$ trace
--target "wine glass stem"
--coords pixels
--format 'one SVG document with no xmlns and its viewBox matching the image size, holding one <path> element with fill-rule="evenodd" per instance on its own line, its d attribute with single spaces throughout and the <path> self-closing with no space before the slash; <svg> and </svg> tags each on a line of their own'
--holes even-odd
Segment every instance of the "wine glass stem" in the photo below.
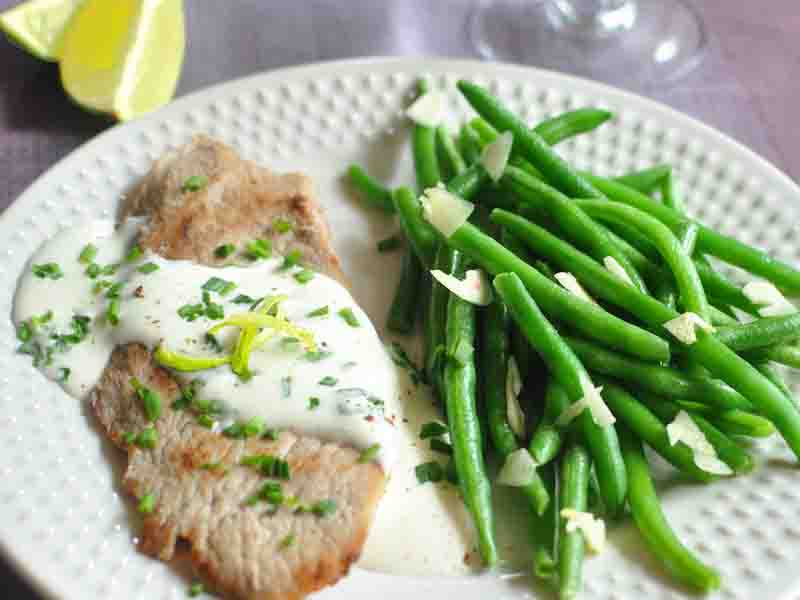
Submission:
<svg viewBox="0 0 800 600">
<path fill-rule="evenodd" d="M 633 26 L 636 16 L 636 0 L 549 0 L 548 14 L 552 27 L 566 33 L 571 33 L 584 36 L 601 37 L 628 30 Z"/>
</svg>

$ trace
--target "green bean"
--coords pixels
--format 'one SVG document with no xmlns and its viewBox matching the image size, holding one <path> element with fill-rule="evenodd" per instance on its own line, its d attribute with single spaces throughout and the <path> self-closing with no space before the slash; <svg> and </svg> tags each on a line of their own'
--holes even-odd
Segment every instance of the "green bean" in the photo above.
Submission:
<svg viewBox="0 0 800 600">
<path fill-rule="evenodd" d="M 634 521 L 653 554 L 660 560 L 676 579 L 694 588 L 704 591 L 716 590 L 720 585 L 720 578 L 717 572 L 705 565 L 690 552 L 679 540 L 669 525 L 661 509 L 641 443 L 626 428 L 620 428 L 626 469 L 631 482 L 629 497 L 629 502 Z"/>
<path fill-rule="evenodd" d="M 554 188 L 514 167 L 508 166 L 501 181 L 503 185 L 515 193 L 523 202 L 538 206 L 542 206 L 553 219 L 561 230 L 578 246 L 584 249 L 597 260 L 601 262 L 608 256 L 615 257 L 639 290 L 646 292 L 646 286 L 636 270 L 622 251 L 596 223 L 571 200 Z"/>
<path fill-rule="evenodd" d="M 369 176 L 360 166 L 353 164 L 348 168 L 347 173 L 349 180 L 359 193 L 361 198 L 369 205 L 382 210 L 388 213 L 394 213 L 394 205 L 392 199 L 392 194 L 390 190 L 376 180 Z"/>
<path fill-rule="evenodd" d="M 483 329 L 481 339 L 481 351 L 479 355 L 479 370 L 482 375 L 482 397 L 486 409 L 489 434 L 495 448 L 503 459 L 519 448 L 516 436 L 508 423 L 506 391 L 507 366 L 510 355 L 508 331 L 509 322 L 508 311 L 503 303 L 495 301 L 485 309 L 483 317 Z M 543 514 L 550 500 L 550 495 L 538 473 L 534 473 L 534 481 L 520 489 L 528 499 L 537 515 Z"/>
<path fill-rule="evenodd" d="M 568 322 L 585 336 L 600 341 L 609 346 L 645 359 L 660 362 L 669 360 L 669 343 L 653 334 L 612 315 L 601 308 L 577 297 L 553 282 L 469 223 L 465 223 L 448 238 L 448 243 L 462 251 L 490 273 L 497 274 L 510 271 L 516 273 L 522 280 L 530 293 L 546 312 Z"/>
<path fill-rule="evenodd" d="M 550 381 L 546 387 L 545 398 L 545 407 L 543 417 L 532 435 L 529 447 L 529 451 L 534 461 L 540 466 L 548 463 L 556 457 L 563 444 L 564 434 L 563 430 L 555 425 L 558 418 L 570 404 L 569 398 L 563 388 L 556 382 Z"/>
<path fill-rule="evenodd" d="M 560 509 L 570 509 L 580 512 L 586 511 L 590 470 L 590 457 L 580 445 L 574 445 L 565 454 L 561 463 L 561 473 L 559 483 Z M 559 600 L 572 600 L 580 593 L 582 586 L 582 568 L 584 556 L 584 542 L 583 533 L 579 530 L 567 532 L 566 527 L 567 520 L 562 517 L 559 533 Z"/>
<path fill-rule="evenodd" d="M 528 381 L 530 374 L 530 367 L 532 360 L 532 351 L 529 344 L 518 328 L 513 328 L 511 332 L 511 343 L 512 353 L 516 361 L 521 377 L 523 381 Z M 501 231 L 501 243 L 508 249 L 521 259 L 530 265 L 531 261 L 527 248 L 506 230 Z"/>
<path fill-rule="evenodd" d="M 670 367 L 656 365 L 616 353 L 597 344 L 573 337 L 565 336 L 565 340 L 581 360 L 588 370 L 612 377 L 641 388 L 647 391 L 673 399 L 680 399 L 700 403 L 723 410 L 732 409 L 752 410 L 752 404 L 737 392 L 718 380 L 708 377 L 688 377 L 678 370 Z"/>
<path fill-rule="evenodd" d="M 677 184 L 674 176 L 671 171 L 668 176 L 663 180 L 661 189 L 662 193 L 662 200 L 664 205 L 685 216 L 686 212 L 685 205 L 680 195 L 676 191 Z M 618 180 L 616 181 L 625 185 L 629 185 L 627 182 Z M 628 186 L 632 187 L 636 186 Z"/>
<path fill-rule="evenodd" d="M 771 257 L 762 251 L 741 242 L 735 239 L 718 233 L 699 224 L 697 250 L 704 254 L 709 254 L 768 280 L 793 295 L 800 294 L 800 271 Z M 648 213 L 673 229 L 686 219 L 668 206 L 654 202 L 648 197 L 624 185 L 596 176 L 586 176 L 589 181 L 615 201 L 629 205 Z"/>
<path fill-rule="evenodd" d="M 760 362 L 771 361 L 788 366 L 793 368 L 800 369 L 800 346 L 785 344 L 781 344 L 771 347 L 761 348 L 747 352 L 743 355 L 751 362 Z"/>
<path fill-rule="evenodd" d="M 574 202 L 592 217 L 603 221 L 622 222 L 635 227 L 648 236 L 656 247 L 671 270 L 676 281 L 680 299 L 684 310 L 693 312 L 708 322 L 710 318 L 708 304 L 702 284 L 694 264 L 689 254 L 685 252 L 678 240 L 669 228 L 655 218 L 642 211 L 630 206 L 599 200 L 575 200 Z"/>
<path fill-rule="evenodd" d="M 674 311 L 677 307 L 677 293 L 672 281 L 666 277 L 663 280 L 657 281 L 653 289 L 653 296 L 660 302 Z"/>
<path fill-rule="evenodd" d="M 659 187 L 664 185 L 663 183 L 671 177 L 672 169 L 669 165 L 656 165 L 656 166 L 636 171 L 620 176 L 614 178 L 614 181 L 624 184 L 645 194 L 649 194 Z"/>
<path fill-rule="evenodd" d="M 542 313 L 538 306 L 528 293 L 519 277 L 513 273 L 504 273 L 494 278 L 494 286 L 500 296 L 506 304 L 511 315 L 530 343 L 543 359 L 554 379 L 564 388 L 572 403 L 576 402 L 584 396 L 586 383 L 591 381 L 581 362 Z M 601 427 L 596 424 L 589 410 L 584 410 L 577 418 L 582 434 L 591 453 L 598 475 L 604 503 L 611 514 L 617 514 L 624 504 L 626 483 L 615 430 L 611 426 Z"/>
<path fill-rule="evenodd" d="M 800 405 L 789 387 L 781 375 L 768 363 L 758 363 L 754 365 L 757 370 L 781 390 L 800 411 Z"/>
<path fill-rule="evenodd" d="M 446 344 L 444 327 L 446 320 L 450 292 L 436 280 L 432 280 L 430 294 L 425 322 L 426 334 L 426 351 L 425 370 L 428 382 L 442 394 L 441 375 L 442 359 Z M 452 275 L 461 269 L 462 254 L 446 244 L 440 244 L 434 262 L 434 268 L 440 270 L 448 275 Z"/>
<path fill-rule="evenodd" d="M 574 136 L 592 131 L 610 119 L 614 115 L 606 110 L 591 108 L 582 108 L 563 113 L 543 121 L 533 128 L 533 131 L 543 138 L 545 142 L 552 146 Z M 497 130 L 482 118 L 476 118 L 469 123 L 479 135 L 484 144 L 491 143 L 497 135 Z"/>
<path fill-rule="evenodd" d="M 477 385 L 474 347 L 476 336 L 475 307 L 451 293 L 448 305 L 446 327 L 447 357 L 443 376 L 447 412 L 455 465 L 464 500 L 471 514 L 478 533 L 478 548 L 484 563 L 491 568 L 497 561 L 497 550 L 494 535 L 491 494 L 491 485 L 484 466 L 482 437 L 477 410 L 476 389 Z"/>
<path fill-rule="evenodd" d="M 560 506 L 556 483 L 556 471 L 554 463 L 539 467 L 542 479 L 551 499 L 544 514 L 533 516 L 531 526 L 531 538 L 534 548 L 532 569 L 535 577 L 550 580 L 556 575 L 556 556 L 558 545 L 558 538 L 560 517 L 559 512 Z"/>
<path fill-rule="evenodd" d="M 711 304 L 710 309 L 711 323 L 716 326 L 721 325 L 723 326 L 738 325 L 741 323 L 737 319 L 726 312 Z"/>
<path fill-rule="evenodd" d="M 467 165 L 464 159 L 461 155 L 453 139 L 447 129 L 444 125 L 440 125 L 436 130 L 436 136 L 437 148 L 441 158 L 439 161 L 440 170 L 446 170 L 448 180 L 457 175 L 461 174 L 467 169 Z"/>
<path fill-rule="evenodd" d="M 436 128 L 423 126 L 418 124 L 413 127 L 412 134 L 412 149 L 414 161 L 417 185 L 418 190 L 421 192 L 428 188 L 437 186 L 441 178 L 436 150 Z"/>
<path fill-rule="evenodd" d="M 746 323 L 718 327 L 715 332 L 715 336 L 733 350 L 739 352 L 800 340 L 800 312 L 785 316 L 765 317 Z"/>
<path fill-rule="evenodd" d="M 413 329 L 418 310 L 419 292 L 422 276 L 422 267 L 420 261 L 413 252 L 407 251 L 403 257 L 400 277 L 387 319 L 387 327 L 392 331 L 403 334 L 410 333 Z"/>
<path fill-rule="evenodd" d="M 602 396 L 617 419 L 623 423 L 657 452 L 661 456 L 682 472 L 701 482 L 708 482 L 717 478 L 713 475 L 701 469 L 695 464 L 693 450 L 684 444 L 671 445 L 665 425 L 652 411 L 620 386 L 605 378 L 598 378 L 598 382 L 602 382 L 603 387 Z"/>
<path fill-rule="evenodd" d="M 394 191 L 393 198 L 400 223 L 415 253 L 425 268 L 430 269 L 434 262 L 436 250 L 440 240 L 439 234 L 422 215 L 422 208 L 419 200 L 408 187 L 399 187 Z"/>
<path fill-rule="evenodd" d="M 677 313 L 654 299 L 639 292 L 634 288 L 609 273 L 589 257 L 542 229 L 513 214 L 497 209 L 492 212 L 491 220 L 507 228 L 540 255 L 554 262 L 566 262 L 567 266 L 593 294 L 623 308 L 652 327 L 661 327 L 666 322 L 677 317 Z M 758 412 L 772 421 L 796 455 L 800 456 L 800 414 L 782 392 L 760 374 L 756 369 L 711 335 L 698 330 L 696 343 L 685 347 L 685 353 L 690 359 L 706 368 L 716 377 L 724 381 L 752 403 Z M 575 319 L 564 318 L 577 328 L 578 323 Z M 555 252 L 543 253 L 537 245 Z M 583 334 L 594 339 L 600 338 L 591 335 L 582 330 Z"/>
<path fill-rule="evenodd" d="M 704 417 L 716 427 L 728 435 L 741 435 L 751 437 L 768 437 L 774 434 L 776 430 L 773 424 L 768 420 L 763 417 L 745 411 L 737 410 L 729 410 L 717 414 L 711 413 L 706 414 L 702 413 Z"/>
<path fill-rule="evenodd" d="M 482 165 L 476 163 L 470 166 L 463 172 L 449 180 L 446 187 L 450 192 L 467 200 L 473 199 L 489 180 L 488 175 Z"/>
<path fill-rule="evenodd" d="M 514 149 L 541 171 L 552 184 L 563 193 L 571 197 L 602 197 L 602 194 L 560 157 L 540 135 L 534 131 L 529 130 L 525 123 L 505 107 L 485 89 L 462 79 L 458 84 L 458 88 L 476 112 L 498 131 L 511 131 L 514 138 Z"/>
<path fill-rule="evenodd" d="M 458 146 L 462 155 L 469 165 L 479 163 L 481 157 L 482 147 L 481 141 L 479 136 L 469 124 L 465 123 L 461 128 L 458 140 Z"/>
<path fill-rule="evenodd" d="M 735 473 L 740 474 L 750 472 L 754 466 L 753 458 L 722 431 L 701 415 L 693 412 L 688 412 L 689 415 L 713 447 L 719 459 L 726 463 Z M 662 422 L 668 424 L 675 419 L 683 407 L 663 398 L 651 398 L 644 394 L 639 394 L 639 399 L 654 412 Z"/>
</svg>

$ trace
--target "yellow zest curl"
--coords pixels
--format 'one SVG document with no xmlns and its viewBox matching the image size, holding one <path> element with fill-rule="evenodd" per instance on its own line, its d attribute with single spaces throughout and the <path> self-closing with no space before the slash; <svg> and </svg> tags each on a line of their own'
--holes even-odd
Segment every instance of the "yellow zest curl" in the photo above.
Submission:
<svg viewBox="0 0 800 600">
<path fill-rule="evenodd" d="M 208 357 L 194 356 L 168 350 L 162 343 L 156 349 L 154 356 L 159 363 L 167 367 L 178 371 L 189 372 L 204 370 L 220 366 L 231 362 L 231 356 L 229 355 L 218 357 Z"/>
</svg>

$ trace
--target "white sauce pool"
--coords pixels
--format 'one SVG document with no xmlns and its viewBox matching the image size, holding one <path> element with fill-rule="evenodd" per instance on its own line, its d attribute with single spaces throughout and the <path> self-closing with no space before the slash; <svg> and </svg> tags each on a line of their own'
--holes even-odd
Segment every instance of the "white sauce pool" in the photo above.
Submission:
<svg viewBox="0 0 800 600">
<path fill-rule="evenodd" d="M 286 344 L 284 335 L 276 336 L 259 350 L 251 352 L 249 364 L 253 377 L 244 383 L 227 365 L 182 376 L 202 381 L 202 397 L 222 401 L 226 411 L 218 426 L 259 416 L 270 427 L 292 429 L 324 438 L 346 442 L 361 450 L 380 443 L 378 459 L 390 477 L 387 493 L 382 502 L 359 564 L 365 568 L 406 575 L 456 575 L 470 572 L 478 562 L 474 550 L 474 537 L 469 518 L 455 486 L 447 484 L 418 484 L 414 471 L 418 464 L 436 459 L 444 465 L 446 458 L 431 452 L 418 435 L 422 424 L 442 417 L 424 386 L 415 387 L 392 363 L 371 322 L 342 284 L 319 273 L 303 285 L 293 277 L 301 268 L 282 269 L 282 257 L 258 261 L 247 266 L 207 267 L 146 254 L 130 264 L 125 261 L 140 223 L 132 220 L 116 230 L 111 222 L 96 221 L 60 232 L 35 253 L 26 274 L 21 277 L 15 298 L 14 319 L 17 326 L 52 310 L 52 319 L 36 329 L 28 345 L 39 344 L 42 349 L 53 346 L 53 334 L 70 334 L 73 315 L 90 317 L 89 334 L 82 342 L 53 351 L 49 363 L 38 367 L 73 396 L 84 400 L 100 377 L 115 346 L 136 341 L 154 349 L 160 342 L 170 350 L 198 356 L 218 356 L 205 340 L 207 329 L 220 322 L 201 317 L 191 322 L 179 316 L 178 309 L 187 304 L 202 304 L 202 285 L 214 276 L 237 284 L 228 294 L 210 293 L 211 301 L 222 306 L 226 317 L 249 310 L 249 305 L 232 302 L 240 293 L 254 298 L 280 294 L 288 296 L 280 305 L 290 322 L 312 332 L 319 350 L 331 353 L 320 361 L 309 360 L 301 344 Z M 98 280 L 121 282 L 119 324 L 111 327 L 105 316 L 110 300 L 92 291 Z M 116 274 L 89 279 L 77 257 L 88 242 L 99 249 L 93 261 L 100 265 L 121 264 Z M 30 266 L 56 262 L 64 275 L 57 279 L 36 277 Z M 239 329 L 229 326 L 216 336 L 227 352 L 231 350 Z M 360 326 L 352 327 L 337 312 L 350 307 Z M 147 274 L 136 271 L 144 263 L 152 263 L 159 268 Z M 328 315 L 309 318 L 308 313 L 327 305 Z M 310 398 L 319 398 L 319 405 L 309 409 Z"/>
</svg>

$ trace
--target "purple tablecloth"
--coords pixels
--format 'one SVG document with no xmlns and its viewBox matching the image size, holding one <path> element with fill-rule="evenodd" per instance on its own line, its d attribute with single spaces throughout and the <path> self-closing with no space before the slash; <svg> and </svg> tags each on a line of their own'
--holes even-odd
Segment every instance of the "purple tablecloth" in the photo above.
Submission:
<svg viewBox="0 0 800 600">
<path fill-rule="evenodd" d="M 405 55 L 476 57 L 462 31 L 474 0 L 226 0 L 222 2 L 187 1 L 188 50 L 178 95 L 233 78 L 301 63 L 360 56 Z M 745 0 L 697 0 L 711 37 L 705 60 L 696 71 L 668 88 L 636 90 L 687 113 L 743 142 L 797 180 L 800 176 L 800 121 L 796 116 L 800 86 L 800 11 L 796 0 L 770 0 L 764 3 Z M 11 203 L 37 176 L 82 143 L 111 124 L 99 117 L 83 112 L 68 101 L 60 87 L 56 67 L 36 60 L 0 39 L 0 212 Z M 33 600 L 41 598 L 0 559 L 0 597 L 18 600 Z M 14 4 L 16 0 L 0 0 L 0 12 Z"/>
</svg>

